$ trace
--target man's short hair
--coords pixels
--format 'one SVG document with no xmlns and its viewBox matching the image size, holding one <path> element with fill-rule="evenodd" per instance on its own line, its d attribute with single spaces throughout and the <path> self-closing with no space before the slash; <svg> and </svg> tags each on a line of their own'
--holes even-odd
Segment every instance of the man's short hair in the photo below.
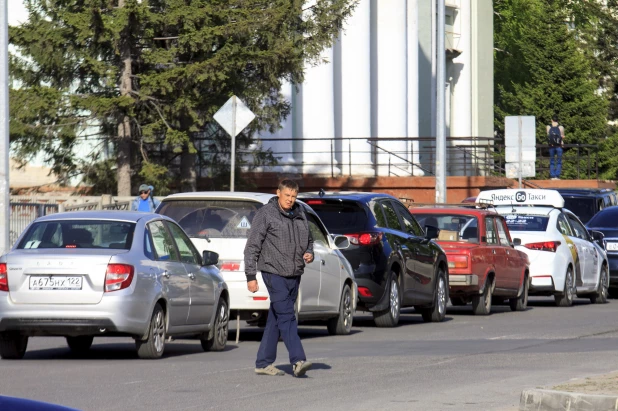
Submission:
<svg viewBox="0 0 618 411">
<path fill-rule="evenodd" d="M 294 181 L 289 179 L 285 179 L 279 183 L 278 190 L 282 191 L 286 188 L 291 190 L 297 192 L 299 191 L 299 187 L 297 183 Z"/>
<path fill-rule="evenodd" d="M 552 121 L 556 122 L 557 124 L 558 120 L 558 115 L 554 114 L 552 117 Z"/>
</svg>

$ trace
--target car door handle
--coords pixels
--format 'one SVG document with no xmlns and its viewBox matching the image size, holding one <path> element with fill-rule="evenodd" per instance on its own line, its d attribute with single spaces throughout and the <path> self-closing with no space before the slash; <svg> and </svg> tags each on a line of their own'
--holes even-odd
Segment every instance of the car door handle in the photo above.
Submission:
<svg viewBox="0 0 618 411">
<path fill-rule="evenodd" d="M 319 260 L 321 261 L 321 265 L 325 265 L 326 263 L 324 259 Z"/>
<path fill-rule="evenodd" d="M 492 249 L 492 253 L 495 254 L 496 254 L 496 250 L 494 249 Z"/>
<path fill-rule="evenodd" d="M 162 274 L 164 277 L 169 278 L 170 276 L 169 272 L 168 271 L 164 271 Z"/>
<path fill-rule="evenodd" d="M 195 279 L 195 275 L 193 273 L 189 273 L 188 276 L 191 280 L 194 280 Z"/>
</svg>

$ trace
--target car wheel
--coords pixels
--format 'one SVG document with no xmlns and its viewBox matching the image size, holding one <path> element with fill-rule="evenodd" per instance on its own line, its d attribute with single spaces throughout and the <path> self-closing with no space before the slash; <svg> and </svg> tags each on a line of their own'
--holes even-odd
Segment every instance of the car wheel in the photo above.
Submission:
<svg viewBox="0 0 618 411">
<path fill-rule="evenodd" d="M 512 298 L 509 300 L 509 304 L 512 311 L 525 311 L 527 307 L 529 289 L 528 278 L 527 274 L 524 278 L 522 286 L 523 286 L 521 293 L 518 297 Z"/>
<path fill-rule="evenodd" d="M 567 272 L 565 280 L 565 284 L 563 292 L 555 295 L 555 302 L 557 306 L 562 307 L 568 307 L 572 305 L 573 301 L 573 273 L 570 267 Z"/>
<path fill-rule="evenodd" d="M 3 359 L 21 359 L 24 357 L 27 347 L 29 337 L 22 335 L 18 332 L 11 331 L 9 332 L 4 332 L 0 333 L 0 357 Z"/>
<path fill-rule="evenodd" d="M 385 310 L 373 313 L 375 324 L 379 327 L 393 327 L 397 325 L 400 317 L 401 301 L 400 291 L 398 282 L 398 278 L 396 274 L 392 272 L 389 290 L 389 307 Z"/>
<path fill-rule="evenodd" d="M 229 313 L 227 304 L 224 299 L 220 298 L 220 299 L 212 331 L 212 337 L 208 339 L 208 333 L 205 333 L 205 338 L 201 338 L 201 344 L 204 351 L 222 351 L 226 345 L 228 337 Z"/>
<path fill-rule="evenodd" d="M 351 291 L 349 285 L 346 284 L 343 289 L 338 316 L 334 318 L 328 319 L 327 328 L 330 335 L 346 335 L 350 333 L 353 320 L 353 311 L 352 313 L 353 305 Z"/>
<path fill-rule="evenodd" d="M 467 305 L 467 300 L 463 297 L 455 297 L 451 296 L 450 299 L 452 305 L 455 306 L 463 306 Z"/>
<path fill-rule="evenodd" d="M 608 302 L 608 287 L 609 283 L 608 278 L 608 271 L 606 265 L 602 265 L 600 275 L 599 281 L 599 285 L 595 294 L 590 297 L 591 303 L 596 304 L 604 304 Z"/>
<path fill-rule="evenodd" d="M 138 356 L 143 359 L 156 359 L 161 357 L 164 351 L 166 335 L 165 318 L 165 314 L 161 306 L 157 303 L 154 308 L 147 337 L 145 340 L 136 340 L 136 345 Z"/>
<path fill-rule="evenodd" d="M 493 281 L 490 277 L 486 283 L 482 294 L 473 296 L 472 301 L 473 313 L 476 315 L 488 315 L 491 313 L 492 293 L 492 289 Z"/>
<path fill-rule="evenodd" d="M 83 354 L 87 352 L 90 348 L 93 342 L 94 336 L 86 336 L 68 337 L 67 335 L 66 340 L 68 345 L 71 351 L 76 354 Z"/>
<path fill-rule="evenodd" d="M 446 312 L 447 294 L 447 288 L 444 270 L 439 269 L 434 297 L 434 303 L 432 307 L 426 307 L 421 309 L 422 317 L 425 322 L 440 322 L 444 320 Z"/>
</svg>

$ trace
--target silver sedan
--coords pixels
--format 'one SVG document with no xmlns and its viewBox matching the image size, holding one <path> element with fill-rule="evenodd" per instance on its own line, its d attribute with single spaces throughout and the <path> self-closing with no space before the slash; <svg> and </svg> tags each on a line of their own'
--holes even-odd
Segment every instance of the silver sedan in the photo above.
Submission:
<svg viewBox="0 0 618 411">
<path fill-rule="evenodd" d="M 199 336 L 204 350 L 222 350 L 228 341 L 229 297 L 227 287 L 216 266 L 218 259 L 217 253 L 207 251 L 200 255 L 184 231 L 170 218 L 151 213 L 110 211 L 85 211 L 55 214 L 36 219 L 22 234 L 11 251 L 0 257 L 0 356 L 5 359 L 20 359 L 25 355 L 29 336 L 65 336 L 71 351 L 84 352 L 89 349 L 95 336 L 129 336 L 135 339 L 138 355 L 142 358 L 159 358 L 163 353 L 167 336 Z"/>
</svg>

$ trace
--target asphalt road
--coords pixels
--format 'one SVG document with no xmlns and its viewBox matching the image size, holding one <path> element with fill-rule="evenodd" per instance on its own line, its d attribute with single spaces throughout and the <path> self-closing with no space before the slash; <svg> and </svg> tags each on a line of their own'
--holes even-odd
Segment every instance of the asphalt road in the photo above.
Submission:
<svg viewBox="0 0 618 411">
<path fill-rule="evenodd" d="M 473 316 L 470 307 L 449 307 L 446 322 L 426 324 L 412 311 L 403 315 L 400 326 L 394 329 L 376 329 L 370 316 L 360 313 L 354 319 L 353 333 L 348 336 L 328 336 L 325 326 L 310 324 L 300 326 L 301 337 L 309 359 L 315 364 L 305 378 L 293 378 L 283 342 L 279 344 L 278 366 L 288 373 L 282 377 L 256 376 L 252 371 L 261 333 L 258 328 L 242 327 L 240 344 L 234 344 L 235 333 L 230 331 L 230 340 L 224 352 L 203 352 L 197 340 L 178 340 L 167 344 L 164 359 L 150 361 L 137 359 L 133 341 L 127 338 L 97 338 L 88 356 L 72 357 L 63 338 L 31 338 L 26 356 L 22 361 L 0 361 L 0 394 L 47 401 L 85 410 L 259 410 L 266 409 L 289 410 L 509 410 L 516 409 L 522 389 L 556 384 L 574 378 L 618 370 L 618 299 L 604 305 L 594 305 L 580 298 L 572 308 L 556 308 L 550 298 L 532 298 L 527 312 L 512 313 L 507 305 L 494 307 L 494 313 L 486 317 Z"/>
</svg>

